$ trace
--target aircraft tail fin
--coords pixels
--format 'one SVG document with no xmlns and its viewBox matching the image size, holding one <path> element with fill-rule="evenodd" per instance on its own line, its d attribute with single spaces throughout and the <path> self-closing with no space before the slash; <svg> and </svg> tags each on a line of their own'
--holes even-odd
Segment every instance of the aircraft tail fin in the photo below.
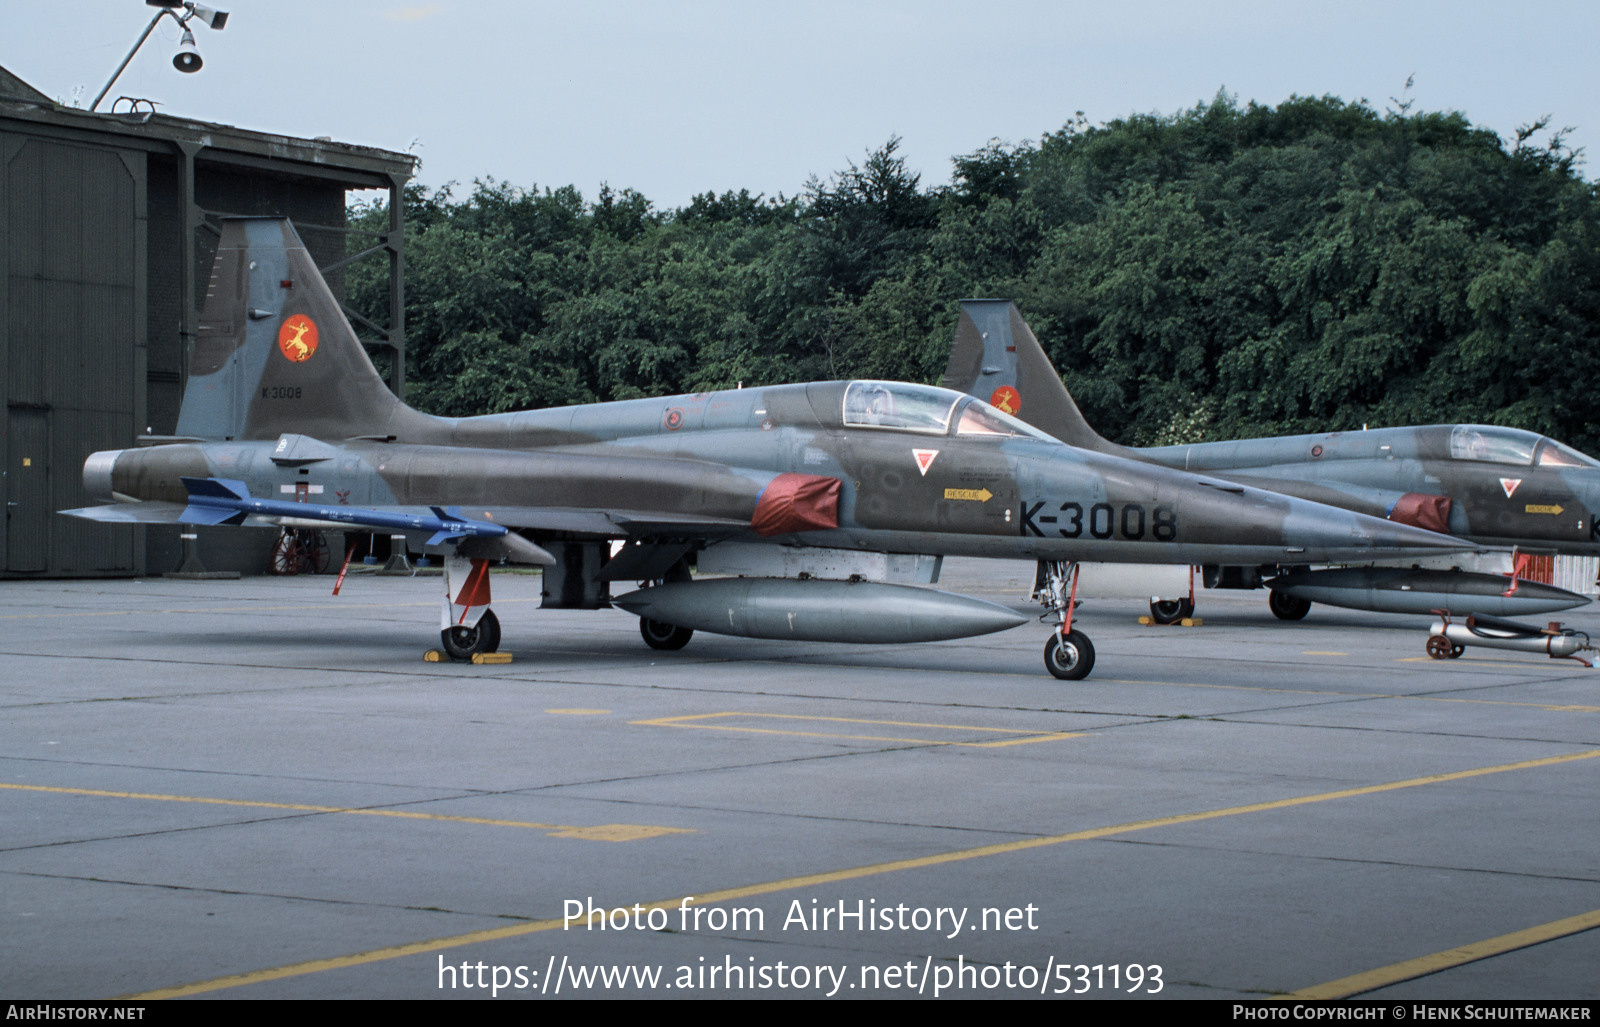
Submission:
<svg viewBox="0 0 1600 1027">
<path fill-rule="evenodd" d="M 290 432 L 324 438 L 395 434 L 399 424 L 424 416 L 405 406 L 385 385 L 290 221 L 277 218 L 232 218 L 224 221 L 192 357 L 176 434 L 207 439 L 266 439 Z"/>
<path fill-rule="evenodd" d="M 1122 448 L 1098 435 L 1084 418 L 1044 351 L 1012 300 L 972 299 L 960 301 L 962 309 L 942 386 L 976 396 L 1072 446 L 1105 452 L 1118 452 Z"/>
</svg>

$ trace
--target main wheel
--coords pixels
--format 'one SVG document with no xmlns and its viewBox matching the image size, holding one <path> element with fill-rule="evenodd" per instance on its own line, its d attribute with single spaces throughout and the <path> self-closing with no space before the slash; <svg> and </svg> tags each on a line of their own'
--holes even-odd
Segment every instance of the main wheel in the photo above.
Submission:
<svg viewBox="0 0 1600 1027">
<path fill-rule="evenodd" d="M 1443 634 L 1429 636 L 1426 645 L 1426 652 L 1433 660 L 1452 658 L 1452 650 L 1457 646 Z"/>
<path fill-rule="evenodd" d="M 1277 619 L 1288 621 L 1297 621 L 1303 619 L 1313 606 L 1311 601 L 1298 598 L 1276 590 L 1269 590 L 1269 607 Z"/>
<path fill-rule="evenodd" d="M 1158 624 L 1173 624 L 1192 616 L 1194 611 L 1193 601 L 1186 599 L 1177 600 L 1153 600 L 1150 604 L 1151 619 Z"/>
<path fill-rule="evenodd" d="M 499 651 L 501 637 L 501 627 L 496 616 L 492 610 L 486 610 L 480 619 L 477 627 L 480 634 L 480 645 L 477 651 L 486 653 Z"/>
<path fill-rule="evenodd" d="M 469 662 L 475 653 L 493 651 L 493 647 L 489 645 L 492 633 L 494 644 L 498 644 L 499 629 L 498 620 L 491 620 L 493 614 L 487 611 L 476 626 L 453 625 L 441 631 L 441 641 L 443 649 L 452 660 Z"/>
<path fill-rule="evenodd" d="M 641 617 L 640 622 L 640 633 L 647 645 L 653 649 L 665 651 L 679 650 L 686 646 L 693 636 L 693 629 L 685 628 Z"/>
<path fill-rule="evenodd" d="M 1047 641 L 1044 651 L 1044 658 L 1047 669 L 1054 677 L 1064 680 L 1079 680 L 1085 678 L 1092 670 L 1095 660 L 1095 651 L 1087 636 L 1074 629 L 1063 636 L 1058 632 L 1052 634 Z"/>
</svg>

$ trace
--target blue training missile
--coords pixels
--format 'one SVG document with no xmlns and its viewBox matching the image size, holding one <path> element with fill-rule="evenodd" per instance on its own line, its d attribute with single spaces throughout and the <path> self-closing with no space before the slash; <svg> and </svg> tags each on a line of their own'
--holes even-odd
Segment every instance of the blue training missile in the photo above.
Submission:
<svg viewBox="0 0 1600 1027">
<path fill-rule="evenodd" d="M 614 605 L 644 618 L 678 627 L 744 637 L 810 641 L 831 641 L 880 644 L 926 642 L 985 634 L 1018 626 L 1030 619 L 1000 604 L 937 590 L 881 583 L 767 578 L 722 578 L 689 582 L 675 582 L 638 590 L 613 600 Z"/>
<path fill-rule="evenodd" d="M 426 545 L 435 546 L 470 538 L 497 538 L 508 535 L 507 527 L 490 522 L 465 518 L 454 508 L 430 507 L 431 515 L 425 514 L 341 506 L 320 506 L 297 502 L 253 498 L 244 482 L 230 479 L 182 477 L 182 481 L 188 492 L 188 504 L 180 519 L 182 523 L 201 525 L 240 525 L 251 514 L 331 522 L 404 531 L 434 531 Z"/>
</svg>

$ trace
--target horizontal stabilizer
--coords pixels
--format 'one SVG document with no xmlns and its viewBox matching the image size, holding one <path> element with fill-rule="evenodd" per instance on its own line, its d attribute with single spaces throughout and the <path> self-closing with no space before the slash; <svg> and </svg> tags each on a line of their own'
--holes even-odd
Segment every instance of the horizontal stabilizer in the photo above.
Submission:
<svg viewBox="0 0 1600 1027">
<path fill-rule="evenodd" d="M 184 523 L 183 517 L 186 507 L 176 503 L 153 501 L 149 502 L 131 502 L 59 511 L 64 515 L 105 524 L 175 524 Z"/>
</svg>

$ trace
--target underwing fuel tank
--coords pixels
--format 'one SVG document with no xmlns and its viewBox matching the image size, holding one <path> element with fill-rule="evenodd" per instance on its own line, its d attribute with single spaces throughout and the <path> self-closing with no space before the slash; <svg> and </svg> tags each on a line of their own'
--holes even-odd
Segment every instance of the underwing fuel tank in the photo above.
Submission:
<svg viewBox="0 0 1600 1027">
<path fill-rule="evenodd" d="M 937 590 L 879 583 L 769 578 L 725 578 L 686 582 L 675 582 L 638 590 L 613 600 L 613 605 L 644 618 L 679 627 L 741 637 L 878 644 L 926 642 L 973 636 L 1008 629 L 1025 623 L 1030 619 L 996 603 Z"/>
<path fill-rule="evenodd" d="M 1406 614 L 1425 614 L 1444 609 L 1456 615 L 1483 614 L 1494 616 L 1534 615 L 1573 608 L 1590 602 L 1585 596 L 1550 585 L 1519 580 L 1512 589 L 1512 579 L 1501 575 L 1459 571 L 1385 567 L 1349 567 L 1333 569 L 1292 571 L 1267 582 L 1268 587 L 1281 594 L 1308 601 L 1349 608 Z"/>
</svg>

